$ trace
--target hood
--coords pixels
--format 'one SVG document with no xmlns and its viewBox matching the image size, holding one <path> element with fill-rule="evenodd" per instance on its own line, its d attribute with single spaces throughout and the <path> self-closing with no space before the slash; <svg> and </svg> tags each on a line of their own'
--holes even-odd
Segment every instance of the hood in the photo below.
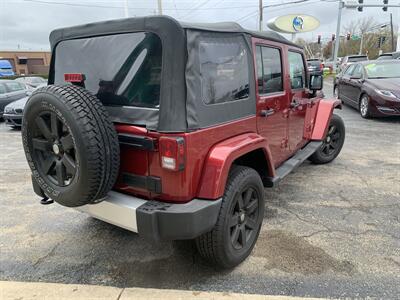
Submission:
<svg viewBox="0 0 400 300">
<path fill-rule="evenodd" d="M 23 98 L 22 98 L 7 105 L 6 107 L 8 107 L 14 109 L 24 109 L 25 106 L 27 101 L 29 98 L 30 97 L 25 97 Z"/>
<path fill-rule="evenodd" d="M 383 79 L 367 79 L 366 81 L 376 88 L 379 89 L 384 90 L 388 90 L 394 92 L 396 92 L 396 94 L 400 94 L 400 78 L 387 78 Z"/>
</svg>

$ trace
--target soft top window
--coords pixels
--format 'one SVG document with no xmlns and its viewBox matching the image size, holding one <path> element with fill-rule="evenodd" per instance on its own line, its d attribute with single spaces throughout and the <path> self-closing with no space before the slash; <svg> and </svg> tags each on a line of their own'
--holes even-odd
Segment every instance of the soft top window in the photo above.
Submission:
<svg viewBox="0 0 400 300">
<path fill-rule="evenodd" d="M 85 88 L 93 93 L 107 106 L 131 106 L 153 108 L 159 108 L 162 52 L 161 41 L 157 34 L 146 32 L 137 32 L 133 33 L 119 34 L 62 41 L 57 45 L 55 53 L 55 84 L 64 84 L 64 73 L 81 73 L 85 75 Z"/>
<path fill-rule="evenodd" d="M 233 38 L 219 38 L 202 40 L 199 44 L 200 74 L 201 78 L 202 96 L 204 103 L 209 104 L 214 104 L 228 102 L 247 98 L 249 95 L 249 72 L 247 52 L 244 42 L 240 40 L 237 37 Z"/>
</svg>

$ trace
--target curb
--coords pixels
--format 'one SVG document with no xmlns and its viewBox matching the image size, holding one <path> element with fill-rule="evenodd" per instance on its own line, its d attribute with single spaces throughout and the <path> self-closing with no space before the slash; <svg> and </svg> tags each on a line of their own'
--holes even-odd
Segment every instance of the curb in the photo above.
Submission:
<svg viewBox="0 0 400 300">
<path fill-rule="evenodd" d="M 44 283 L 28 282 L 0 281 L 0 300 L 22 299 L 26 300 L 30 299 L 34 300 L 43 299 L 56 299 L 60 300 L 67 299 L 103 299 L 116 300 L 143 299 L 166 300 L 170 299 L 177 300 L 185 300 L 190 299 L 203 300 L 207 299 L 220 300 L 295 300 L 303 299 L 314 300 L 318 298 L 306 298 L 283 296 L 255 295 L 232 293 L 190 291 L 178 290 L 135 288 L 118 288 L 114 287 L 90 285 L 70 284 Z"/>
</svg>

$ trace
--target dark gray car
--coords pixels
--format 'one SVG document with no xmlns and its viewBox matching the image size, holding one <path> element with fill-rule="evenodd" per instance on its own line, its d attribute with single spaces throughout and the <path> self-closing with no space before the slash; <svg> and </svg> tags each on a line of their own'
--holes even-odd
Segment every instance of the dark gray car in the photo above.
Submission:
<svg viewBox="0 0 400 300">
<path fill-rule="evenodd" d="M 0 80 L 0 118 L 4 117 L 3 116 L 4 109 L 7 104 L 25 97 L 28 95 L 28 91 L 26 87 L 23 83 L 17 82 L 13 80 Z"/>
<path fill-rule="evenodd" d="M 21 127 L 22 123 L 23 111 L 27 102 L 29 98 L 29 96 L 20 99 L 16 101 L 12 102 L 6 106 L 5 105 L 3 117 L 5 121 L 6 125 L 16 128 L 17 128 Z M 42 84 L 33 89 L 34 90 L 46 85 L 47 84 Z"/>
</svg>

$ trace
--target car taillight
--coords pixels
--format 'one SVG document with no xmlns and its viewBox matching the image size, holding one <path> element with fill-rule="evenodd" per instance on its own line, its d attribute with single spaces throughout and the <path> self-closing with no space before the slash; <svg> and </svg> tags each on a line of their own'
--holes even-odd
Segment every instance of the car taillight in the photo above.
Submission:
<svg viewBox="0 0 400 300">
<path fill-rule="evenodd" d="M 324 64 L 321 63 L 320 65 L 320 69 L 323 70 L 324 68 Z"/>
<path fill-rule="evenodd" d="M 184 138 L 180 137 L 161 137 L 159 140 L 159 145 L 161 162 L 161 166 L 166 169 L 174 171 L 179 171 L 184 169 L 185 165 L 185 158 L 186 154 L 185 149 L 185 143 Z"/>
<path fill-rule="evenodd" d="M 85 75 L 81 73 L 66 73 L 65 72 L 64 77 L 65 82 L 77 83 L 81 83 L 85 81 Z"/>
</svg>

